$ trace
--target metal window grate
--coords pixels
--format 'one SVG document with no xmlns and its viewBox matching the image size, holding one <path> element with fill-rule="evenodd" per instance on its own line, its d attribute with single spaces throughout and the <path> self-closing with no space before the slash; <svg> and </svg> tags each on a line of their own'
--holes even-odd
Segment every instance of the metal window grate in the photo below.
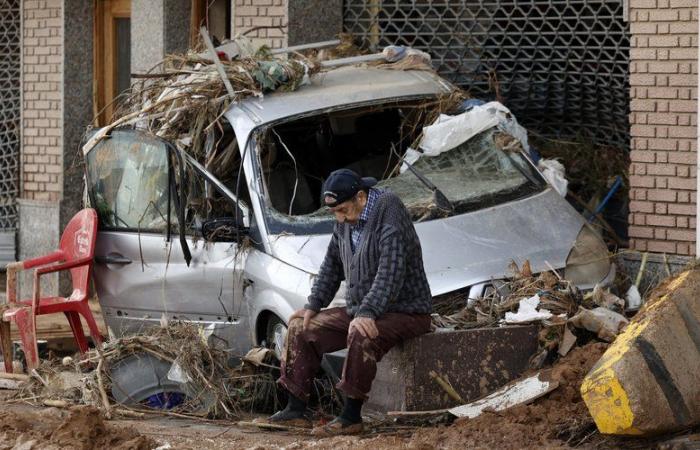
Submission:
<svg viewBox="0 0 700 450">
<path fill-rule="evenodd" d="M 18 192 L 18 178 L 20 135 L 20 0 L 0 0 L 0 231 L 14 231 L 17 225 L 17 210 L 16 199 Z"/>
<path fill-rule="evenodd" d="M 623 0 L 472 0 L 344 0 L 343 17 L 345 31 L 361 36 L 377 47 L 393 44 L 409 45 L 431 53 L 435 67 L 441 75 L 480 98 L 493 98 L 496 78 L 499 92 L 504 102 L 525 126 L 546 136 L 585 139 L 629 149 L 629 28 L 623 17 Z"/>
</svg>

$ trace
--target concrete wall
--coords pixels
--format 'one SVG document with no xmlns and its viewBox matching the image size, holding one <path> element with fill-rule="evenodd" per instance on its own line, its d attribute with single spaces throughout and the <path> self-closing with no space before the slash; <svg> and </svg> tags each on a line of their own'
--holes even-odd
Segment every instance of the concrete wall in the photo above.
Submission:
<svg viewBox="0 0 700 450">
<path fill-rule="evenodd" d="M 18 199 L 19 213 L 18 233 L 19 255 L 20 260 L 45 254 L 58 248 L 60 235 L 59 224 L 59 204 L 54 202 L 26 199 Z M 18 295 L 22 298 L 31 298 L 33 287 L 33 270 L 22 271 L 18 279 Z M 58 274 L 53 273 L 42 276 L 41 285 L 41 295 L 54 295 L 58 294 L 59 282 Z"/>
<path fill-rule="evenodd" d="M 132 15 L 131 22 L 131 73 L 145 73 L 150 69 L 161 59 L 164 52 L 164 34 L 162 33 L 164 17 L 163 16 L 163 6 L 164 0 L 131 0 Z"/>
<path fill-rule="evenodd" d="M 630 84 L 631 88 L 631 121 L 630 226 L 631 247 L 637 250 L 682 255 L 694 255 L 696 235 L 696 193 L 698 50 L 698 0 L 630 0 L 631 44 Z"/>
</svg>

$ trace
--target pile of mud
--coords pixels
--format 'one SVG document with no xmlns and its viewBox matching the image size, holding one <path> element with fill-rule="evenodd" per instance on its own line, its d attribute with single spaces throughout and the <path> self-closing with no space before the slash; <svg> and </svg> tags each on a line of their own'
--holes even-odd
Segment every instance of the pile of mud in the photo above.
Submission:
<svg viewBox="0 0 700 450">
<path fill-rule="evenodd" d="M 553 379 L 559 380 L 559 387 L 551 393 L 531 404 L 518 406 L 502 412 L 487 412 L 474 419 L 458 419 L 451 425 L 420 429 L 408 437 L 382 436 L 358 440 L 351 438 L 337 438 L 323 441 L 323 445 L 313 447 L 341 449 L 348 448 L 363 448 L 375 450 L 389 448 L 424 449 L 483 448 L 513 449 L 532 448 L 567 448 L 589 443 L 596 432 L 596 428 L 580 395 L 579 388 L 584 377 L 606 350 L 608 343 L 594 342 L 574 349 L 566 356 L 560 359 L 552 368 Z M 298 447 L 303 448 L 306 443 Z"/>
<path fill-rule="evenodd" d="M 140 434 L 131 428 L 116 427 L 105 423 L 100 412 L 96 408 L 79 406 L 57 414 L 57 410 L 47 410 L 22 414 L 5 411 L 0 412 L 0 450 L 11 449 L 31 450 L 36 449 L 48 450 L 69 448 L 80 450 L 102 449 L 107 448 L 121 450 L 144 450 L 156 448 L 158 444 L 153 440 Z"/>
</svg>

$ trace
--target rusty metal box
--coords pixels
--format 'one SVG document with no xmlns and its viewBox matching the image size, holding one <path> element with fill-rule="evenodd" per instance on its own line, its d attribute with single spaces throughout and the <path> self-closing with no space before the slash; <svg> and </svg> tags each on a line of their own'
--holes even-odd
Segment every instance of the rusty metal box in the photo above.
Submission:
<svg viewBox="0 0 700 450">
<path fill-rule="evenodd" d="M 529 359 L 538 349 L 538 327 L 534 325 L 496 328 L 483 328 L 470 330 L 430 333 L 408 341 L 392 349 L 378 365 L 377 372 L 367 404 L 367 409 L 381 412 L 441 409 L 458 405 L 429 374 L 431 370 L 448 380 L 465 402 L 473 401 L 518 377 L 527 369 Z"/>
</svg>

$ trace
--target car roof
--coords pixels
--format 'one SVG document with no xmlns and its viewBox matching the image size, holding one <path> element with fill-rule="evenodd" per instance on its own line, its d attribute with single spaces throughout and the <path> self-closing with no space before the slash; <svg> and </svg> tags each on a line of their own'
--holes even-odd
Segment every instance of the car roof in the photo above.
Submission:
<svg viewBox="0 0 700 450">
<path fill-rule="evenodd" d="M 243 111 L 258 125 L 305 113 L 353 104 L 371 103 L 378 100 L 405 97 L 417 97 L 443 94 L 451 92 L 454 87 L 432 71 L 418 70 L 394 70 L 363 66 L 346 66 L 316 74 L 311 77 L 310 84 L 300 86 L 296 91 L 265 94 L 262 98 L 252 97 L 232 106 L 229 110 L 238 109 Z"/>
</svg>

